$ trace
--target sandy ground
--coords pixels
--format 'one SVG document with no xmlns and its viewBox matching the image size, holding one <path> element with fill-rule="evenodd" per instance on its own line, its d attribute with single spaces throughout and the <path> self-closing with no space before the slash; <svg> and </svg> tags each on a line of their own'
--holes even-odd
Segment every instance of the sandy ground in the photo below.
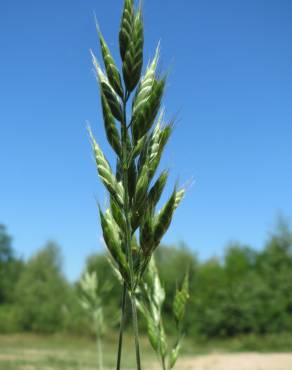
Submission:
<svg viewBox="0 0 292 370">
<path fill-rule="evenodd" d="M 201 356 L 194 358 L 183 359 L 177 363 L 177 369 L 184 370 L 292 370 L 292 354 L 266 354 L 246 353 L 241 354 L 217 354 Z"/>
</svg>

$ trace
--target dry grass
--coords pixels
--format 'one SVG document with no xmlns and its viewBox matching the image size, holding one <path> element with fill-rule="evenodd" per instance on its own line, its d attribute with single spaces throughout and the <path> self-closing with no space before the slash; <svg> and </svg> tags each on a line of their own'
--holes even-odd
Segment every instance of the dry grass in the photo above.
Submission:
<svg viewBox="0 0 292 370">
<path fill-rule="evenodd" d="M 0 336 L 0 370 L 96 370 L 96 353 L 94 341 L 90 341 L 82 338 L 54 337 L 46 337 L 22 335 L 14 336 Z M 292 370 L 292 353 L 229 353 L 215 352 L 203 355 L 193 355 L 195 348 L 189 343 L 187 352 L 189 356 L 179 360 L 176 370 Z M 143 370 L 160 370 L 159 365 L 150 349 L 147 341 L 143 338 L 142 343 L 144 365 Z M 109 370 L 114 368 L 116 343 L 110 340 L 105 343 L 104 350 L 105 361 Z M 132 349 L 132 341 L 126 336 L 126 342 L 125 355 L 123 361 L 123 368 L 128 369 L 134 369 L 135 360 Z"/>
<path fill-rule="evenodd" d="M 244 354 L 214 354 L 192 357 L 183 358 L 178 362 L 177 367 L 178 370 L 292 370 L 292 354 L 268 354 L 246 353 Z M 60 363 L 56 365 L 44 364 L 43 359 L 50 355 L 53 356 L 53 352 L 40 350 L 38 351 L 26 351 L 16 354 L 0 354 L 0 369 L 31 370 L 57 370 L 61 369 L 74 370 L 95 370 L 95 366 L 88 366 L 79 364 L 75 364 L 72 366 L 61 365 Z M 160 370 L 160 367 L 156 363 L 148 362 L 144 364 L 144 369 Z M 62 356 L 62 351 L 55 351 L 54 355 L 60 359 Z M 33 364 L 24 364 L 23 361 L 25 362 L 28 358 L 35 363 Z"/>
</svg>

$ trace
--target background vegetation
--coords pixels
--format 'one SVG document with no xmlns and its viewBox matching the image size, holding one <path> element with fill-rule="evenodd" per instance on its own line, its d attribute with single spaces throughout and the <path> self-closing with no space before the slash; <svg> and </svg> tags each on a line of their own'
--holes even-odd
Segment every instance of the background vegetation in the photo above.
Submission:
<svg viewBox="0 0 292 370">
<path fill-rule="evenodd" d="M 185 246 L 164 246 L 157 249 L 156 258 L 162 281 L 167 293 L 167 299 L 164 306 L 166 318 L 170 309 L 176 284 L 182 283 L 186 264 L 189 268 L 191 298 L 187 308 L 185 330 L 188 336 L 197 340 L 212 342 L 230 338 L 231 349 L 262 349 L 257 338 L 262 335 L 261 345 L 266 348 L 277 349 L 277 345 L 282 348 L 292 347 L 292 340 L 288 333 L 292 333 L 292 232 L 284 222 L 279 222 L 278 227 L 269 235 L 263 248 L 259 251 L 251 247 L 235 243 L 228 246 L 223 257 L 200 261 L 194 253 Z M 79 302 L 80 292 L 79 282 L 73 283 L 68 282 L 62 272 L 61 248 L 55 243 L 50 242 L 41 249 L 27 261 L 17 257 L 12 245 L 12 240 L 4 226 L 0 226 L 0 334 L 23 332 L 43 334 L 63 333 L 88 336 L 92 335 L 90 319 L 85 317 Z M 96 271 L 101 284 L 109 281 L 112 289 L 107 289 L 104 300 L 106 319 L 110 329 L 115 330 L 119 320 L 113 320 L 117 313 L 120 302 L 120 284 L 116 279 L 108 265 L 106 254 L 91 255 L 87 260 L 85 268 Z M 170 331 L 174 330 L 172 321 L 166 319 L 165 323 Z M 266 342 L 267 335 L 271 340 Z"/>
</svg>

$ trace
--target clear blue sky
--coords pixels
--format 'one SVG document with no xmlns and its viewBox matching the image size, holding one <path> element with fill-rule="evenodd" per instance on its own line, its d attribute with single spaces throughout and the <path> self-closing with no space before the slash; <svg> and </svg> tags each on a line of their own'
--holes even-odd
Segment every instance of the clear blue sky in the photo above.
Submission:
<svg viewBox="0 0 292 370">
<path fill-rule="evenodd" d="M 170 69 L 167 94 L 164 102 L 169 117 L 179 112 L 179 120 L 163 162 L 171 169 L 173 183 L 178 176 L 181 181 L 194 180 L 185 200 L 177 213 L 171 230 L 164 239 L 168 244 L 183 241 L 203 258 L 221 254 L 229 241 L 237 240 L 260 248 L 280 211 L 291 220 L 292 216 L 292 21 L 292 2 L 288 0 L 179 0 L 144 0 L 144 13 L 146 37 L 145 54 L 147 60 L 151 57 L 159 39 L 162 47 L 161 69 Z M 106 153 L 111 152 L 104 138 L 97 86 L 92 70 L 89 49 L 93 48 L 100 56 L 93 16 L 95 11 L 103 32 L 117 59 L 117 34 L 123 0 L 1 1 L 0 10 L 0 170 L 0 223 L 4 223 L 14 238 L 14 245 L 19 255 L 27 258 L 49 239 L 57 240 L 63 249 L 65 271 L 70 280 L 78 277 L 87 255 L 102 248 L 95 196 L 104 204 L 105 193 L 98 180 L 85 128 L 87 120 L 91 122 L 98 140 Z"/>
</svg>

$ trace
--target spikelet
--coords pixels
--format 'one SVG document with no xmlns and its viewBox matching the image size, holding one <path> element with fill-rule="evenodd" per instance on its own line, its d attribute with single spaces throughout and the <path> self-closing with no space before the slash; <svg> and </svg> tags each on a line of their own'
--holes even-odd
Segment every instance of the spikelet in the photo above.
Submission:
<svg viewBox="0 0 292 370">
<path fill-rule="evenodd" d="M 176 197 L 176 191 L 175 189 L 167 202 L 158 214 L 155 219 L 154 224 L 154 240 L 155 246 L 158 246 L 164 234 L 165 234 L 169 227 L 171 222 L 174 210 L 175 201 Z"/>
<path fill-rule="evenodd" d="M 142 14 L 141 9 L 139 9 L 134 19 L 133 26 L 131 31 L 130 38 L 127 43 L 126 52 L 123 59 L 123 75 L 125 84 L 128 92 L 132 92 L 135 88 L 140 80 L 143 63 L 143 52 L 144 40 L 143 27 Z"/>
<path fill-rule="evenodd" d="M 185 312 L 186 304 L 189 298 L 189 280 L 188 273 L 186 273 L 186 274 L 183 281 L 181 289 L 177 289 L 174 299 L 173 306 L 173 312 L 178 324 L 182 322 Z"/>
<path fill-rule="evenodd" d="M 129 281 L 129 269 L 125 254 L 122 249 L 122 242 L 120 236 L 118 227 L 114 220 L 114 219 L 109 209 L 104 214 L 99 207 L 100 217 L 104 240 L 111 255 L 118 267 L 121 274 L 126 281 Z"/>
<path fill-rule="evenodd" d="M 152 187 L 149 192 L 148 199 L 148 204 L 153 208 L 157 205 L 158 201 L 159 201 L 165 186 L 168 178 L 168 171 L 166 170 L 164 170 L 160 175 Z"/>
<path fill-rule="evenodd" d="M 150 130 L 153 124 L 159 110 L 166 82 L 165 77 L 159 80 L 155 79 L 153 83 L 149 97 L 143 103 L 139 109 L 133 114 L 132 119 L 132 130 L 133 138 L 135 143 L 143 136 L 144 136 L 146 132 Z"/>
<path fill-rule="evenodd" d="M 145 275 L 145 280 L 147 283 L 149 292 L 151 293 L 151 298 L 153 302 L 152 309 L 154 316 L 157 326 L 161 317 L 161 312 L 162 306 L 165 300 L 165 291 L 161 283 L 158 272 L 154 257 L 152 257 L 149 263 L 149 265 L 146 276 Z"/>
<path fill-rule="evenodd" d="M 172 131 L 172 125 L 167 125 L 161 129 L 161 125 L 163 118 L 163 110 L 159 116 L 156 125 L 154 129 L 144 143 L 138 163 L 138 172 L 141 172 L 145 163 L 148 167 L 150 180 L 152 179 L 159 164 L 161 156 L 166 144 L 169 137 Z"/>
<path fill-rule="evenodd" d="M 100 67 L 98 62 L 96 58 L 92 52 L 91 51 L 92 56 L 92 59 L 93 63 L 100 86 L 100 88 L 106 99 L 109 106 L 114 117 L 121 122 L 122 122 L 124 118 L 121 99 L 120 98 L 113 88 L 109 82 L 107 77 Z"/>
<path fill-rule="evenodd" d="M 119 37 L 120 53 L 122 60 L 124 60 L 126 52 L 127 52 L 129 44 L 130 44 L 133 30 L 134 16 L 134 9 L 133 0 L 125 0 L 121 23 L 120 28 Z"/>
<path fill-rule="evenodd" d="M 169 365 L 170 369 L 172 369 L 175 365 L 177 361 L 180 351 L 181 347 L 181 343 L 179 341 L 176 346 L 171 350 L 170 354 Z"/>
<path fill-rule="evenodd" d="M 183 188 L 178 191 L 176 193 L 174 208 L 174 209 L 178 209 L 176 208 L 178 207 L 180 203 L 183 199 L 185 195 L 185 191 L 187 191 Z"/>
<path fill-rule="evenodd" d="M 122 206 L 124 201 L 124 191 L 123 187 L 121 183 L 117 181 L 111 170 L 110 166 L 103 153 L 96 141 L 94 137 L 90 128 L 88 130 L 90 136 L 91 142 L 95 157 L 96 164 L 99 176 L 101 180 L 104 184 L 109 192 L 116 201 L 120 207 Z"/>
<path fill-rule="evenodd" d="M 110 206 L 112 215 L 115 221 L 119 227 L 122 233 L 125 234 L 126 230 L 126 223 L 124 215 L 120 207 L 115 200 L 113 196 L 110 196 Z"/>
<path fill-rule="evenodd" d="M 120 75 L 113 58 L 102 34 L 98 27 L 97 27 L 100 43 L 103 59 L 108 79 L 111 85 L 117 94 L 122 98 L 123 98 L 124 94 Z"/>
<path fill-rule="evenodd" d="M 152 179 L 159 165 L 163 151 L 167 143 L 172 131 L 172 125 L 166 125 L 166 126 L 159 130 L 159 133 L 157 143 L 154 143 L 156 147 L 152 147 L 150 148 L 151 152 L 151 162 L 149 166 L 149 175 L 151 179 Z"/>
<path fill-rule="evenodd" d="M 159 352 L 160 338 L 160 334 L 157 326 L 155 322 L 152 317 L 148 314 L 146 314 L 147 330 L 148 337 L 151 345 L 155 352 Z"/>
<path fill-rule="evenodd" d="M 134 200 L 134 204 L 136 208 L 138 208 L 142 205 L 145 200 L 147 196 L 147 192 L 149 183 L 149 169 L 147 165 L 148 164 L 145 164 L 137 179 L 135 195 Z"/>
<path fill-rule="evenodd" d="M 160 46 L 158 45 L 155 55 L 153 60 L 147 68 L 145 75 L 143 76 L 136 92 L 135 97 L 133 100 L 132 109 L 132 113 L 133 115 L 137 114 L 143 105 L 149 98 L 153 84 L 155 80 L 155 78 L 156 70 L 159 58 L 159 52 Z"/>
<path fill-rule="evenodd" d="M 106 134 L 108 141 L 119 157 L 121 157 L 121 143 L 120 136 L 115 124 L 115 121 L 110 108 L 103 92 L 101 92 L 102 109 L 103 111 L 104 125 Z"/>
<path fill-rule="evenodd" d="M 171 347 L 168 343 L 163 323 L 162 310 L 165 299 L 165 291 L 160 280 L 154 257 L 152 257 L 148 264 L 148 268 L 140 284 L 137 293 L 138 308 L 145 319 L 147 324 L 147 332 L 149 341 L 152 347 L 166 365 L 166 369 L 172 369 L 176 362 L 180 351 L 183 334 L 182 329 L 182 324 L 186 303 L 189 298 L 188 287 L 188 274 L 186 274 L 182 285 L 181 290 L 177 290 L 175 307 L 180 313 L 175 314 L 173 309 L 172 313 L 176 322 L 177 338 L 175 345 Z M 177 320 L 177 316 L 179 316 L 179 321 Z"/>
<path fill-rule="evenodd" d="M 160 120 L 158 120 L 158 124 L 153 132 L 149 146 L 149 175 L 151 179 L 152 179 L 159 165 L 163 151 L 165 147 L 172 132 L 172 125 L 167 125 L 161 129 L 160 122 Z"/>
<path fill-rule="evenodd" d="M 150 212 L 148 211 L 144 217 L 143 223 L 142 223 L 140 231 L 140 244 L 145 260 L 148 260 L 148 257 L 150 257 L 153 250 L 154 242 L 153 224 L 152 220 L 152 216 Z"/>
<path fill-rule="evenodd" d="M 144 146 L 147 139 L 147 135 L 144 135 L 141 139 L 140 138 L 134 147 L 131 153 L 129 160 L 135 159 L 141 152 Z"/>
</svg>

